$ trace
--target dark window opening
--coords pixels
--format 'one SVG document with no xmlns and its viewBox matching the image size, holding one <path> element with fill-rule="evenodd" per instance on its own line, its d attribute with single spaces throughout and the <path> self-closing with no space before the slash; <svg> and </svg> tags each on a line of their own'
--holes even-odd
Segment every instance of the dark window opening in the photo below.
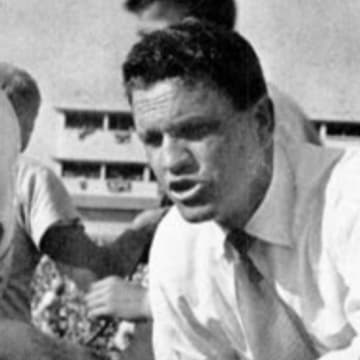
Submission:
<svg viewBox="0 0 360 360">
<path fill-rule="evenodd" d="M 135 181 L 142 181 L 143 179 L 143 174 L 144 166 L 139 164 L 117 164 L 115 165 L 108 165 L 106 168 L 106 179 L 117 179 Z"/>
<path fill-rule="evenodd" d="M 65 126 L 66 128 L 79 129 L 88 129 L 86 128 L 95 129 L 103 129 L 103 114 L 99 113 L 91 112 L 66 112 Z"/>
<path fill-rule="evenodd" d="M 360 124 L 354 123 L 346 123 L 342 122 L 336 123 L 327 123 L 325 122 L 322 124 L 326 126 L 326 134 L 329 136 L 340 136 L 359 137 L 360 135 Z"/>
<path fill-rule="evenodd" d="M 79 162 L 64 162 L 62 165 L 62 176 L 68 178 L 73 178 L 82 177 L 96 179 L 96 178 L 100 178 L 101 172 L 101 168 L 100 164 L 93 163 Z"/>
<path fill-rule="evenodd" d="M 132 114 L 122 113 L 116 113 L 112 114 L 109 114 L 109 129 L 112 130 L 125 131 L 129 131 L 133 129 L 134 127 L 133 119 L 131 115 Z"/>
</svg>

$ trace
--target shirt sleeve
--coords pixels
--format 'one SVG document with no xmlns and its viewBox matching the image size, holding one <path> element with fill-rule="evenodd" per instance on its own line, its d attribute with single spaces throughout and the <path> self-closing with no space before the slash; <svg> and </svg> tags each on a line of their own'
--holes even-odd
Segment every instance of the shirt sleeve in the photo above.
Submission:
<svg viewBox="0 0 360 360">
<path fill-rule="evenodd" d="M 326 244 L 329 256 L 343 283 L 344 294 L 342 295 L 344 300 L 343 307 L 349 329 L 353 334 L 352 340 L 348 347 L 328 352 L 319 359 L 324 360 L 358 360 L 360 357 L 360 190 L 358 185 L 360 181 L 360 167 L 359 154 L 351 153 L 345 159 L 336 179 L 332 186 L 336 195 L 330 205 L 332 209 L 326 225 L 330 229 L 328 238 L 331 240 Z"/>
<path fill-rule="evenodd" d="M 68 225 L 79 220 L 79 215 L 74 206 L 68 193 L 59 179 L 51 170 L 44 167 L 39 167 L 32 175 L 30 181 L 23 182 L 21 192 L 25 195 L 22 201 L 25 201 L 23 214 L 26 229 L 28 234 L 32 239 L 35 245 L 39 247 L 42 238 L 46 231 L 52 226 L 61 224 Z"/>
</svg>

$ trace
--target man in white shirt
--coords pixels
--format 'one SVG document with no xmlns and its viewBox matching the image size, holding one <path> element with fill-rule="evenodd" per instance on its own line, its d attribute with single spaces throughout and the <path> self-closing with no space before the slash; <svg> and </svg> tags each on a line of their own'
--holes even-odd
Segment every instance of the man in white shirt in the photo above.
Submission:
<svg viewBox="0 0 360 360">
<path fill-rule="evenodd" d="M 125 0 L 125 8 L 136 15 L 138 19 L 138 33 L 142 36 L 155 30 L 164 28 L 172 24 L 176 24 L 186 17 L 191 17 L 211 22 L 217 25 L 230 30 L 234 28 L 236 17 L 236 4 L 234 0 Z M 272 84 L 268 84 L 268 89 L 274 105 L 275 132 L 274 133 L 275 138 L 282 138 L 282 141 L 289 143 L 306 142 L 317 145 L 321 144 L 319 137 L 314 126 L 308 119 L 298 104 Z M 123 316 L 124 310 L 121 305 L 122 300 L 117 303 L 111 300 L 114 298 L 122 299 L 122 294 L 116 290 L 118 286 L 101 286 L 103 293 L 94 292 L 91 297 L 94 300 L 89 302 L 90 309 L 97 308 L 94 314 L 98 315 Z M 151 246 L 152 236 L 150 233 L 148 238 L 143 238 L 144 242 L 138 242 L 139 249 L 143 247 L 145 254 Z M 109 281 L 116 284 L 117 280 L 113 278 Z M 118 279 L 121 288 L 122 279 Z M 101 306 L 94 306 L 99 304 L 100 302 Z M 140 309 L 141 314 L 144 311 Z"/>
<path fill-rule="evenodd" d="M 236 4 L 234 0 L 125 0 L 125 8 L 136 15 L 138 19 L 138 32 L 141 36 L 158 29 L 162 29 L 172 24 L 176 24 L 186 17 L 190 17 L 210 21 L 215 24 L 230 30 L 234 28 L 236 17 Z M 273 101 L 274 107 L 275 131 L 275 138 L 282 138 L 282 141 L 290 143 L 305 142 L 320 145 L 320 141 L 314 125 L 309 121 L 300 107 L 286 94 L 285 94 L 272 84 L 268 84 L 270 95 Z M 121 301 L 117 304 L 111 300 L 114 298 L 122 299 L 122 294 L 117 291 L 117 286 L 109 286 L 105 287 L 101 285 L 102 293 L 94 292 L 91 297 L 94 301 L 89 301 L 90 310 L 94 308 L 100 303 L 93 315 L 98 315 L 123 316 L 124 310 L 121 305 Z M 143 238 L 144 242 L 138 242 L 139 248 L 143 248 L 145 253 L 150 248 L 153 234 L 149 234 L 148 238 Z M 117 279 L 113 278 L 109 282 L 116 284 Z M 118 279 L 121 287 L 122 280 Z M 101 296 L 104 301 L 99 301 Z"/>
<path fill-rule="evenodd" d="M 150 303 L 154 321 L 153 345 L 157 360 L 186 359 L 289 359 L 354 360 L 360 358 L 360 295 L 359 278 L 360 194 L 358 187 L 360 168 L 360 154 L 354 151 L 331 150 L 304 144 L 289 144 L 281 135 L 274 141 L 274 117 L 272 104 L 257 56 L 249 43 L 238 34 L 190 20 L 146 36 L 133 47 L 123 67 L 125 83 L 134 115 L 136 129 L 145 147 L 149 161 L 161 186 L 175 205 L 161 222 L 155 237 L 150 258 Z M 230 241 L 231 233 L 243 233 L 242 238 Z M 283 320 L 284 327 L 275 326 L 270 319 Z M 263 304 L 266 298 L 278 315 Z M 266 285 L 261 292 L 253 290 L 262 283 Z"/>
</svg>

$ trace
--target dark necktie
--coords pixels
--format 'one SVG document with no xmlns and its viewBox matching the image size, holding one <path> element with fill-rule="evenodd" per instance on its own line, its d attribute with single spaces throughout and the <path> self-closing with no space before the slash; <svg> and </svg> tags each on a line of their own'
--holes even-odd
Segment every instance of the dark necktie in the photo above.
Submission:
<svg viewBox="0 0 360 360">
<path fill-rule="evenodd" d="M 242 231 L 233 231 L 227 236 L 227 241 L 232 244 L 239 254 L 239 258 L 236 275 L 237 301 L 243 324 L 244 332 L 255 360 L 313 360 L 319 358 L 315 350 L 309 337 L 297 316 L 280 298 L 277 294 L 274 287 L 267 281 L 249 257 L 248 252 L 256 239 L 252 236 Z"/>
</svg>

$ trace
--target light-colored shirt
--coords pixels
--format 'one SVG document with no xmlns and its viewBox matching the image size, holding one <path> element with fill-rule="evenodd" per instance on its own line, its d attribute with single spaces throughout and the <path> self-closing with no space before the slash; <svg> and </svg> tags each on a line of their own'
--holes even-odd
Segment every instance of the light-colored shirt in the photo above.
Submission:
<svg viewBox="0 0 360 360">
<path fill-rule="evenodd" d="M 13 202 L 15 171 L 16 160 L 20 150 L 20 133 L 17 118 L 13 108 L 3 92 L 4 91 L 0 91 L 0 177 L 0 222 L 2 229 L 2 233 L 0 236 L 0 295 L 7 279 L 9 270 L 11 266 L 12 250 L 11 242 L 14 225 L 14 209 Z"/>
<path fill-rule="evenodd" d="M 80 216 L 75 209 L 67 192 L 58 177 L 49 169 L 36 161 L 25 156 L 21 155 L 18 161 L 18 168 L 16 180 L 16 221 L 14 235 L 12 239 L 14 248 L 12 264 L 9 278 L 0 301 L 0 317 L 5 316 L 15 319 L 30 321 L 31 282 L 35 269 L 39 262 L 42 255 L 40 249 L 41 240 L 46 231 L 55 224 L 68 224 L 78 220 Z"/>
<path fill-rule="evenodd" d="M 322 360 L 359 360 L 360 353 L 360 153 L 355 151 L 331 150 L 309 145 L 289 146 L 284 147 L 277 143 L 275 150 L 273 179 L 263 201 L 244 229 L 259 239 L 250 250 L 249 255 L 262 274 L 272 285 L 280 297 L 298 317 L 310 337 Z M 236 287 L 236 260 L 235 249 L 225 241 L 226 233 L 213 221 L 191 224 L 182 218 L 176 208 L 172 208 L 162 221 L 155 236 L 150 258 L 150 300 L 154 321 L 153 345 L 157 360 L 188 359 L 207 359 L 206 349 L 225 348 L 230 345 L 243 359 L 253 359 L 246 337 L 246 329 L 242 330 L 241 319 L 237 299 L 241 300 L 241 295 Z M 222 331 L 213 331 L 214 327 Z"/>
</svg>

